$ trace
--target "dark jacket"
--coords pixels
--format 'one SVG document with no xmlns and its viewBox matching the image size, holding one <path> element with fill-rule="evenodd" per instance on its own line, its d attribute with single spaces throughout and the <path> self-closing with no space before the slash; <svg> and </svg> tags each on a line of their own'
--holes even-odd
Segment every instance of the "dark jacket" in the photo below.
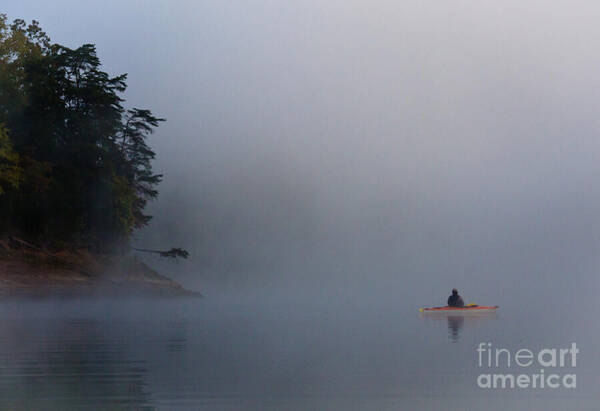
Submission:
<svg viewBox="0 0 600 411">
<path fill-rule="evenodd" d="M 464 302 L 461 296 L 457 294 L 454 294 L 450 296 L 447 301 L 447 305 L 451 307 L 462 307 L 464 306 Z"/>
</svg>

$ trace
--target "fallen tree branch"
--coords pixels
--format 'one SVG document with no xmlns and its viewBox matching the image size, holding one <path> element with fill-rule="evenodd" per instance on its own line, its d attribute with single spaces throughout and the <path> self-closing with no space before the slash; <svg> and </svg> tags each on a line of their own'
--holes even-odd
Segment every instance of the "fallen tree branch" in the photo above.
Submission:
<svg viewBox="0 0 600 411">
<path fill-rule="evenodd" d="M 133 250 L 141 252 L 153 253 L 158 254 L 162 257 L 173 258 L 181 257 L 182 258 L 187 259 L 189 255 L 188 251 L 181 248 L 172 248 L 167 251 L 147 249 L 143 249 L 134 247 L 131 247 Z"/>
<path fill-rule="evenodd" d="M 23 247 L 29 248 L 38 251 L 43 251 L 42 249 L 32 244 L 18 238 L 11 236 L 9 236 L 9 241 L 14 244 Z"/>
</svg>

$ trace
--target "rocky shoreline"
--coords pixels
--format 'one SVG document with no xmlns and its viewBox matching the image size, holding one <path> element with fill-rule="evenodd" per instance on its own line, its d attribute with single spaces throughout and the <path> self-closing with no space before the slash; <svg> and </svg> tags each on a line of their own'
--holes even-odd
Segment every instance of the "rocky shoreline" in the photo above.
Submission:
<svg viewBox="0 0 600 411">
<path fill-rule="evenodd" d="M 0 241 L 0 299 L 23 298 L 120 298 L 143 297 L 161 298 L 200 297 L 200 293 L 186 289 L 176 282 L 159 274 L 133 255 L 119 255 L 93 254 L 86 250 L 70 250 L 50 251 L 44 250 L 19 240 L 5 239 Z"/>
</svg>

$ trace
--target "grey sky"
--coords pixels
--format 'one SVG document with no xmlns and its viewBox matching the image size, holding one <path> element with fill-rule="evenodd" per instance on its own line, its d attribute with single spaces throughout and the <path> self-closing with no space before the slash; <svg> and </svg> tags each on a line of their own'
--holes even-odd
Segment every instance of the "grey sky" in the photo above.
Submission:
<svg viewBox="0 0 600 411">
<path fill-rule="evenodd" d="M 12 18 L 38 19 L 54 41 L 73 47 L 86 42 L 96 43 L 106 70 L 114 74 L 129 72 L 128 105 L 147 107 L 169 120 L 151 139 L 158 154 L 156 169 L 165 173 L 160 199 L 150 207 L 156 220 L 138 237 L 145 245 L 163 247 L 179 245 L 189 248 L 195 258 L 177 267 L 177 275 L 190 285 L 215 286 L 226 284 L 264 285 L 310 278 L 358 286 L 411 287 L 418 296 L 454 286 L 488 297 L 533 286 L 573 293 L 595 284 L 600 227 L 599 161 L 600 91 L 600 6 L 594 2 L 394 1 L 102 1 L 7 1 L 2 9 Z"/>
</svg>

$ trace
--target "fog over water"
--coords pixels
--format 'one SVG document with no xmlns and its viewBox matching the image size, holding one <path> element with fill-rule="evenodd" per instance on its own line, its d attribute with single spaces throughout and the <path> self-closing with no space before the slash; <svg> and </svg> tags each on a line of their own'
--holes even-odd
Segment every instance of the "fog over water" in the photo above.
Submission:
<svg viewBox="0 0 600 411">
<path fill-rule="evenodd" d="M 155 170 L 164 174 L 159 199 L 150 205 L 153 222 L 136 236 L 135 245 L 146 248 L 185 247 L 191 259 L 176 263 L 147 259 L 159 270 L 206 296 L 202 301 L 79 303 L 0 304 L 0 407 L 65 409 L 102 402 L 108 409 L 142 407 L 168 409 L 480 409 L 595 409 L 598 402 L 597 322 L 600 249 L 600 4 L 588 1 L 314 1 L 52 1 L 7 0 L 0 8 L 11 18 L 37 19 L 54 41 L 72 47 L 94 42 L 105 70 L 113 74 L 128 73 L 127 105 L 149 109 L 168 120 L 150 139 L 157 154 Z M 476 346 L 484 340 L 512 350 L 568 347 L 574 340 L 582 348 L 577 390 L 489 392 L 477 389 Z M 418 317 L 417 307 L 444 304 L 451 288 L 458 287 L 467 302 L 501 306 L 497 317 L 476 319 Z"/>
<path fill-rule="evenodd" d="M 94 42 L 108 71 L 130 73 L 127 98 L 130 105 L 148 107 L 169 120 L 151 139 L 158 155 L 155 168 L 165 174 L 160 199 L 150 206 L 155 219 L 139 236 L 139 244 L 160 247 L 180 245 L 190 249 L 193 259 L 168 270 L 190 287 L 216 292 L 224 288 L 312 287 L 314 282 L 362 289 L 370 287 L 405 289 L 423 298 L 443 295 L 450 286 L 461 287 L 470 294 L 503 301 L 522 287 L 565 292 L 569 298 L 598 284 L 593 275 L 598 262 L 600 201 L 598 149 L 600 56 L 597 52 L 599 6 L 591 2 L 411 2 L 308 1 L 292 3 L 265 1 L 203 2 L 55 2 L 8 2 L 4 9 L 10 17 L 37 18 L 54 40 L 74 47 L 84 42 Z"/>
</svg>

